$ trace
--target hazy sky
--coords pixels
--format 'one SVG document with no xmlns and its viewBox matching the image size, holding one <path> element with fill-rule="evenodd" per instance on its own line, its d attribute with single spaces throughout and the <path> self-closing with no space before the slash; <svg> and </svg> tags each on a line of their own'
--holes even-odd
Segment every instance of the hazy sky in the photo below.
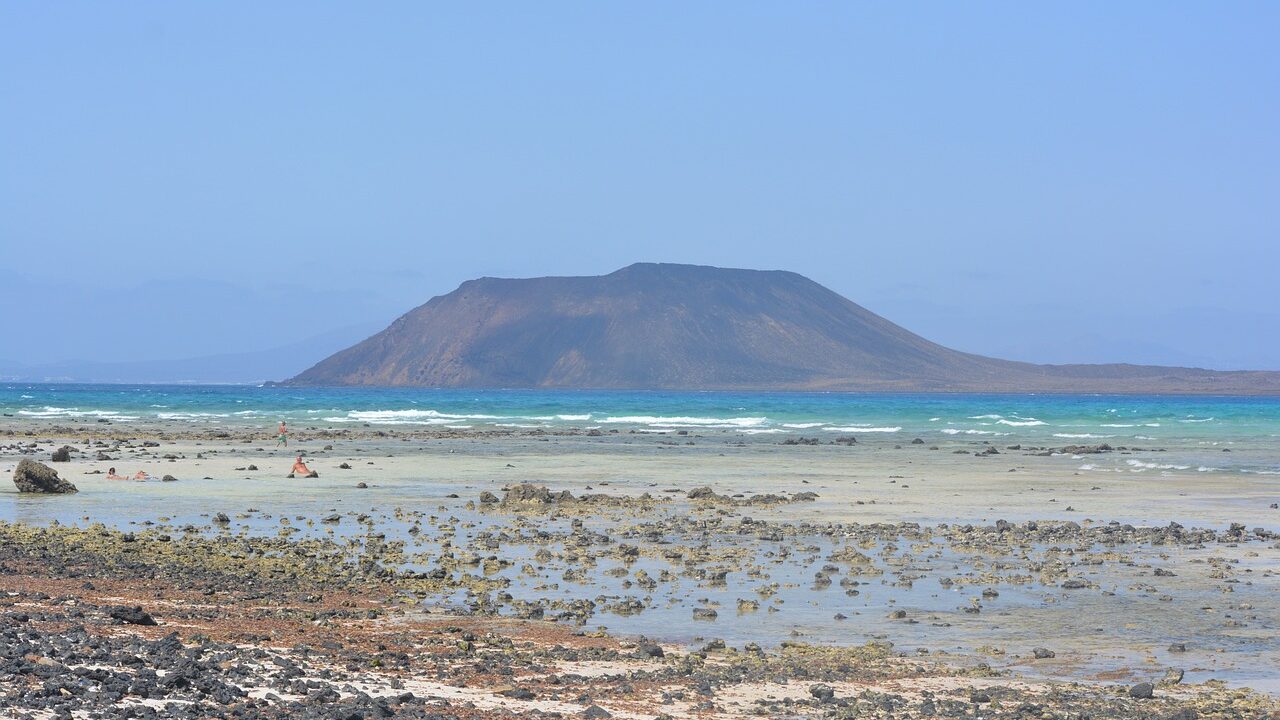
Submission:
<svg viewBox="0 0 1280 720">
<path fill-rule="evenodd" d="M 964 350 L 1046 362 L 1110 360 L 1280 369 L 1280 3 L 746 3 L 658 3 L 4 3 L 0 8 L 0 305 L 7 319 L 0 359 L 36 363 L 73 358 L 169 358 L 276 347 L 352 325 L 370 330 L 470 277 L 604 273 L 638 260 L 795 270 L 919 333 Z"/>
</svg>

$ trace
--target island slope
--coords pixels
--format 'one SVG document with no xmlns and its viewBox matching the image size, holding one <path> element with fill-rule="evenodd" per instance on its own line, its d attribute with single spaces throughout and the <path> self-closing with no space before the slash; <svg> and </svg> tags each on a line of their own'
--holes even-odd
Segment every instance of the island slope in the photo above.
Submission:
<svg viewBox="0 0 1280 720">
<path fill-rule="evenodd" d="M 604 276 L 473 280 L 408 312 L 378 334 L 329 357 L 285 383 L 289 384 L 504 388 L 698 389 L 965 392 L 1048 392 L 1220 394 L 1280 394 L 1280 372 L 1232 371 L 1133 365 L 1041 365 L 995 359 L 956 351 L 926 340 L 796 273 L 640 262 Z"/>
</svg>

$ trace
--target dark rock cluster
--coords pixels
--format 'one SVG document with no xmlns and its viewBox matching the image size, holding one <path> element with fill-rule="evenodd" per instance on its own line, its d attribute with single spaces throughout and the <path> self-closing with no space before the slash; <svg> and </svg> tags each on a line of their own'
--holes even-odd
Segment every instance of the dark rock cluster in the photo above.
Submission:
<svg viewBox="0 0 1280 720">
<path fill-rule="evenodd" d="M 19 463 L 14 472 L 13 481 L 20 492 L 63 494 L 79 492 L 75 485 L 58 477 L 57 471 L 43 464 L 30 459 L 24 458 Z"/>
</svg>

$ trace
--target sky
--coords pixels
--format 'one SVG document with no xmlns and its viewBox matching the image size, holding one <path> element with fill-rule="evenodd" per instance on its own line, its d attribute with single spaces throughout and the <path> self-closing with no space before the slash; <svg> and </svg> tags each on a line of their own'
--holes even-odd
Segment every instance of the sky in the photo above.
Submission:
<svg viewBox="0 0 1280 720">
<path fill-rule="evenodd" d="M 602 274 L 640 260 L 798 271 L 919 334 L 962 350 L 1037 362 L 1131 362 L 1280 370 L 1280 3 L 760 2 L 663 3 L 5 3 L 0 6 L 0 305 L 7 320 L 0 361 L 32 365 L 72 360 L 152 361 L 283 348 L 325 337 L 354 341 L 472 277 Z M 299 371 L 319 359 L 299 350 Z"/>
</svg>

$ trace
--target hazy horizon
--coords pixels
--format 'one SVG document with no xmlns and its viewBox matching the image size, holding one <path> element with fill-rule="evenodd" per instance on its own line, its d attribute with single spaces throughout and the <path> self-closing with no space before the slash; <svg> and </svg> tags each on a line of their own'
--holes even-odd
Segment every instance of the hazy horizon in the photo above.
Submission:
<svg viewBox="0 0 1280 720">
<path fill-rule="evenodd" d="M 640 260 L 796 271 L 919 335 L 957 350 L 1038 363 L 1112 362 L 1280 371 L 1280 308 L 1271 289 L 1280 255 L 1280 70 L 1280 9 L 1273 5 L 1169 6 L 1156 3 L 965 7 L 713 5 L 440 7 L 399 4 L 360 8 L 300 4 L 193 6 L 144 3 L 126 6 L 7 5 L 0 9 L 0 56 L 6 111 L 0 118 L 0 300 L 14 319 L 0 361 L 32 366 L 74 361 L 140 363 L 311 347 L 371 330 L 476 276 L 601 275 Z M 298 357 L 298 371 L 320 359 Z"/>
</svg>

